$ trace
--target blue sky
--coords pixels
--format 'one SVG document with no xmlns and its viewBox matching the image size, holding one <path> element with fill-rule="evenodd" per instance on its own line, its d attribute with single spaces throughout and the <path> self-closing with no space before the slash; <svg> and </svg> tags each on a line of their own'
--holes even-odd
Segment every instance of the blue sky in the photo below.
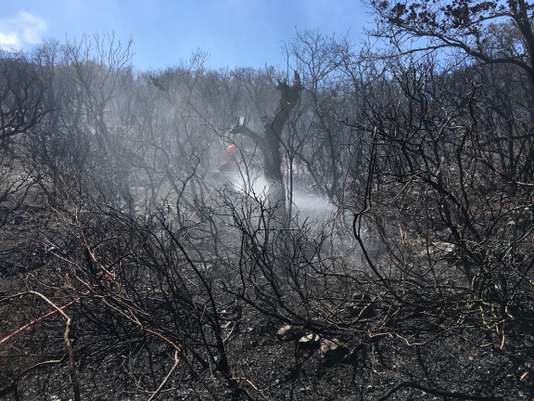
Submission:
<svg viewBox="0 0 534 401">
<path fill-rule="evenodd" d="M 240 66 L 247 67 L 257 67 L 267 65 L 283 66 L 283 59 L 281 49 L 284 43 L 293 38 L 297 30 L 318 30 L 327 35 L 336 34 L 342 36 L 347 35 L 355 42 L 361 39 L 366 28 L 370 28 L 373 19 L 364 0 L 147 0 L 3 0 L 0 10 L 0 47 L 13 49 L 28 48 L 44 40 L 53 38 L 62 41 L 67 38 L 76 39 L 84 33 L 90 34 L 115 32 L 122 40 L 132 39 L 134 52 L 133 63 L 137 69 L 159 69 L 178 64 L 189 57 L 195 50 L 200 49 L 209 54 L 208 67 L 219 68 Z"/>
</svg>

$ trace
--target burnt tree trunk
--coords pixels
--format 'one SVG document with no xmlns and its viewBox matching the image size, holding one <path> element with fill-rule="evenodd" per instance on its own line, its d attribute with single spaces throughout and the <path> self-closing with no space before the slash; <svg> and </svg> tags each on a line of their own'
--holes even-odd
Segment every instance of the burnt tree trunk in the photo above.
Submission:
<svg viewBox="0 0 534 401">
<path fill-rule="evenodd" d="M 264 160 L 264 175 L 270 186 L 269 193 L 269 201 L 273 207 L 278 208 L 285 216 L 286 208 L 286 196 L 284 186 L 282 163 L 283 161 L 281 147 L 282 133 L 289 120 L 292 110 L 299 103 L 302 87 L 299 75 L 295 72 L 293 82 L 290 86 L 286 81 L 278 81 L 277 89 L 280 93 L 280 98 L 278 106 L 273 117 L 264 121 L 263 133 L 259 134 L 244 126 L 238 126 L 233 129 L 231 133 L 238 134 L 242 134 L 252 138 L 261 150 Z"/>
</svg>

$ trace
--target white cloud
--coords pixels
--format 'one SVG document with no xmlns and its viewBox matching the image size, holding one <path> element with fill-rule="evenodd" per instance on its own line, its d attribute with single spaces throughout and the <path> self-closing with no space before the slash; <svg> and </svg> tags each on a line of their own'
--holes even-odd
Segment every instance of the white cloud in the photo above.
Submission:
<svg viewBox="0 0 534 401">
<path fill-rule="evenodd" d="M 0 49 L 15 51 L 20 50 L 29 45 L 35 45 L 42 42 L 42 37 L 47 29 L 47 24 L 43 19 L 28 12 L 24 11 L 20 11 L 17 15 L 4 19 L 0 19 Z"/>
<path fill-rule="evenodd" d="M 20 41 L 17 35 L 15 34 L 5 34 L 1 32 L 0 33 L 0 48 L 13 48 L 15 49 L 20 47 Z"/>
</svg>

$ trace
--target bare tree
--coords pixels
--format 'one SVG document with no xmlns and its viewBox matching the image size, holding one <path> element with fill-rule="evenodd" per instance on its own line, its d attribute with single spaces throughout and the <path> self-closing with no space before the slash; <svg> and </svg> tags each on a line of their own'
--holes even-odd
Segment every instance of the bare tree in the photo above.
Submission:
<svg viewBox="0 0 534 401">
<path fill-rule="evenodd" d="M 272 117 L 265 117 L 263 124 L 263 133 L 258 133 L 252 130 L 245 125 L 237 125 L 232 129 L 232 133 L 245 135 L 252 139 L 260 148 L 263 154 L 264 173 L 271 186 L 270 191 L 270 197 L 274 204 L 279 206 L 281 210 L 285 213 L 286 207 L 284 184 L 284 180 L 282 168 L 283 164 L 281 148 L 281 144 L 283 132 L 289 120 L 292 111 L 299 101 L 302 88 L 299 75 L 296 71 L 291 85 L 284 80 L 278 82 L 277 88 L 280 94 L 278 105 Z"/>
</svg>

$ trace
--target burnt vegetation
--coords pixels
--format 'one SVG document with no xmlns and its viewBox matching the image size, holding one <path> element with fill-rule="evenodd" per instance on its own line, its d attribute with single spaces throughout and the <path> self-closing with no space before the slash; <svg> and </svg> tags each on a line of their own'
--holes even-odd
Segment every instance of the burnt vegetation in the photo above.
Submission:
<svg viewBox="0 0 534 401">
<path fill-rule="evenodd" d="M 148 73 L 135 72 L 130 65 L 131 48 L 112 37 L 85 39 L 78 43 L 48 43 L 29 54 L 0 54 L 0 398 L 12 400 L 493 400 L 531 400 L 534 396 L 534 8 L 528 1 L 372 1 L 378 26 L 372 34 L 382 45 L 358 50 L 347 41 L 305 31 L 285 48 L 290 71 L 239 69 L 216 72 L 205 68 L 201 52 L 174 69 Z"/>
</svg>

